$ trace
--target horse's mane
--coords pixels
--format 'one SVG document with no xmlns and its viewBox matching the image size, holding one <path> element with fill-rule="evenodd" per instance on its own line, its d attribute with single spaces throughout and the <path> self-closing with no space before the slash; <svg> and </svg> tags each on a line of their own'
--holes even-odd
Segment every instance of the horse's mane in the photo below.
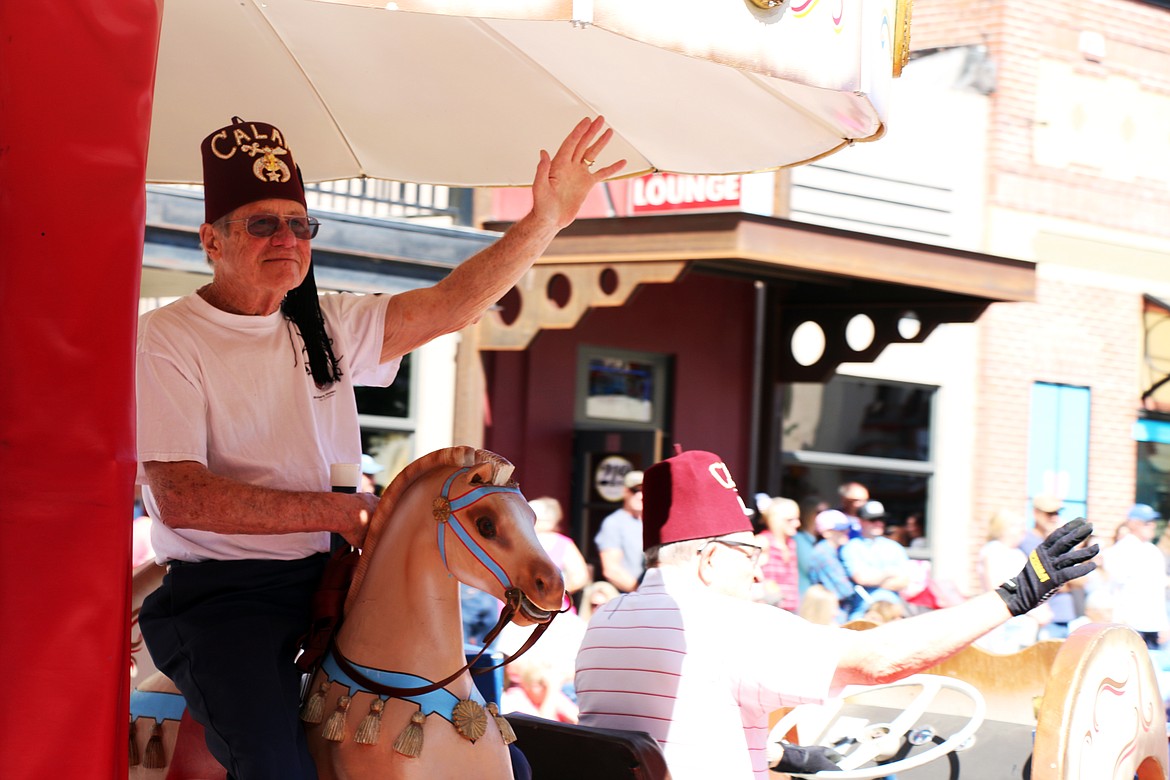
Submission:
<svg viewBox="0 0 1170 780">
<path fill-rule="evenodd" d="M 505 458 L 493 452 L 468 446 L 457 446 L 434 451 L 415 460 L 399 473 L 385 489 L 372 516 L 360 558 L 355 568 L 353 578 L 345 601 L 345 610 L 348 611 L 354 598 L 359 591 L 374 550 L 384 529 L 394 515 L 397 503 L 409 487 L 421 476 L 435 469 L 446 467 L 458 468 L 471 467 L 486 462 L 492 465 L 491 485 L 508 486 L 515 466 Z"/>
</svg>

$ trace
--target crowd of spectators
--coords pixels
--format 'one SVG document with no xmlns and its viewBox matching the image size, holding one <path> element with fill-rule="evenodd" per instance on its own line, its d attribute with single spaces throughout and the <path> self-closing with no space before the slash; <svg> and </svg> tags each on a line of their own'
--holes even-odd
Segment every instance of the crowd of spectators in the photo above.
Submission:
<svg viewBox="0 0 1170 780">
<path fill-rule="evenodd" d="M 932 575 L 921 513 L 895 518 L 857 481 L 840 485 L 837 504 L 756 494 L 753 520 L 758 530 L 755 542 L 760 549 L 758 581 L 752 589 L 753 600 L 799 615 L 814 624 L 843 625 L 858 621 L 876 625 L 952 604 L 992 589 L 1021 569 L 1037 542 L 1070 518 L 1059 498 L 1045 493 L 1032 497 L 1032 523 L 1023 514 L 1000 508 L 987 519 L 987 538 L 977 554 L 975 586 L 964 595 L 955 586 Z M 575 722 L 574 658 L 593 610 L 637 586 L 643 563 L 622 539 L 641 535 L 641 472 L 634 472 L 624 484 L 623 503 L 608 528 L 599 529 L 594 545 L 609 552 L 601 565 L 589 564 L 568 533 L 559 501 L 546 497 L 532 500 L 539 538 L 564 572 L 572 602 L 570 612 L 558 617 L 548 635 L 508 669 L 509 690 L 504 700 L 504 711 L 520 711 L 568 722 Z M 1001 653 L 1016 652 L 1042 639 L 1059 639 L 1086 622 L 1120 622 L 1134 628 L 1146 642 L 1170 684 L 1166 587 L 1170 580 L 1170 533 L 1154 544 L 1161 515 L 1147 504 L 1136 504 L 1109 537 L 1092 539 L 1104 549 L 1099 570 L 1063 589 L 1039 608 L 1010 620 L 978 641 L 979 647 Z M 495 619 L 470 592 L 465 613 L 470 641 Z M 502 633 L 496 649 L 509 653 L 522 645 L 529 631 L 510 627 Z"/>
</svg>

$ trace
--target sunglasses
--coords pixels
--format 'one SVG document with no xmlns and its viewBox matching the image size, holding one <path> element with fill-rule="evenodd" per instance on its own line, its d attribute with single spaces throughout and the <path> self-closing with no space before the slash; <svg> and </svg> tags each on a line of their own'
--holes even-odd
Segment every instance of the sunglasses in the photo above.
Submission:
<svg viewBox="0 0 1170 780">
<path fill-rule="evenodd" d="M 314 238 L 317 234 L 321 223 L 315 218 L 304 216 L 288 216 L 284 217 L 272 214 L 257 214 L 245 218 L 228 220 L 224 223 L 245 222 L 245 228 L 249 235 L 260 238 L 267 238 L 273 236 L 280 228 L 282 222 L 286 222 L 294 237 L 300 240 L 308 240 Z"/>
<path fill-rule="evenodd" d="M 763 551 L 762 547 L 750 543 L 719 539 L 712 539 L 709 543 L 719 544 L 737 550 L 745 555 L 753 565 L 757 563 Z"/>
</svg>

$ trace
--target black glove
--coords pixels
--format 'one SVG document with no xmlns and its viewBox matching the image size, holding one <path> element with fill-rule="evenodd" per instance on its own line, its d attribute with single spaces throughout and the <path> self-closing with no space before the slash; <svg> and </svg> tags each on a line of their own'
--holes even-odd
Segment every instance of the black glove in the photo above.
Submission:
<svg viewBox="0 0 1170 780">
<path fill-rule="evenodd" d="M 783 753 L 779 760 L 771 769 L 776 772 L 810 774 L 823 770 L 837 770 L 841 768 L 835 763 L 843 757 L 831 748 L 820 746 L 802 747 L 782 740 Z"/>
<path fill-rule="evenodd" d="M 996 591 L 1004 600 L 1013 616 L 1023 615 L 1045 601 L 1065 583 L 1089 573 L 1096 568 L 1096 563 L 1090 560 L 1098 553 L 1099 547 L 1095 544 L 1082 549 L 1074 549 L 1092 533 L 1092 525 L 1079 518 L 1056 529 L 1029 554 L 1027 563 L 1018 575 L 999 586 Z"/>
</svg>

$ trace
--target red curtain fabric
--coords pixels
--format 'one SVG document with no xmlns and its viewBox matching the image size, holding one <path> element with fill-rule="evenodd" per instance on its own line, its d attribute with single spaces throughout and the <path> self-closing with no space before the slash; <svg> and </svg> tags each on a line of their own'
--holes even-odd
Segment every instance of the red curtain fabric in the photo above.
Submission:
<svg viewBox="0 0 1170 780">
<path fill-rule="evenodd" d="M 127 777 L 129 556 L 135 460 L 133 358 L 145 210 L 144 177 L 161 9 L 161 0 L 90 0 L 82 2 L 4 0 L 0 5 L 0 365 L 0 666 L 4 677 L 0 721 L 0 775 L 8 779 Z"/>
</svg>

